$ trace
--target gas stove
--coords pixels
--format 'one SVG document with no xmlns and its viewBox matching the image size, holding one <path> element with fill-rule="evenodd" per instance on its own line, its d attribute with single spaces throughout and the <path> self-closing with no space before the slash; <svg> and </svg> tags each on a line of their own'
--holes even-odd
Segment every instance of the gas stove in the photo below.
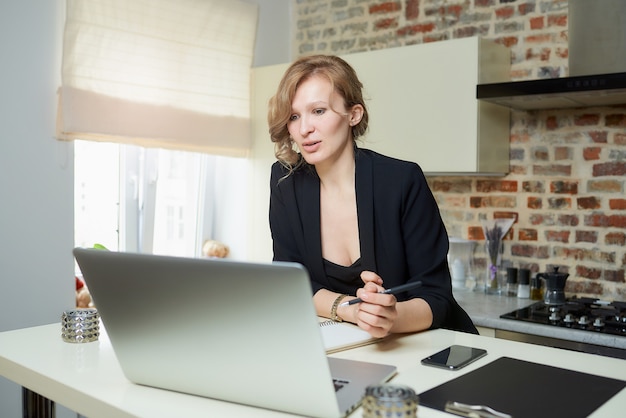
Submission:
<svg viewBox="0 0 626 418">
<path fill-rule="evenodd" d="M 565 304 L 549 305 L 542 301 L 521 309 L 502 315 L 501 318 L 523 321 L 532 323 L 563 327 L 584 331 L 588 331 L 622 336 L 626 336 L 626 302 L 608 302 L 590 298 L 575 298 L 566 299 Z"/>
</svg>

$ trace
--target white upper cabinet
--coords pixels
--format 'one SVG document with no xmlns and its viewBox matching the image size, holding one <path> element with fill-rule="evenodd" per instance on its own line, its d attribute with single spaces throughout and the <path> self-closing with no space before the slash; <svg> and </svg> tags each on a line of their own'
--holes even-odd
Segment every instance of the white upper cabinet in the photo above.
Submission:
<svg viewBox="0 0 626 418">
<path fill-rule="evenodd" d="M 343 56 L 355 69 L 364 85 L 370 116 L 370 129 L 361 146 L 392 156 L 417 162 L 427 174 L 454 175 L 471 173 L 505 175 L 509 170 L 510 111 L 504 107 L 476 100 L 476 84 L 508 81 L 510 76 L 510 53 L 508 48 L 484 39 L 474 37 L 352 54 Z"/>
<path fill-rule="evenodd" d="M 427 174 L 451 175 L 472 174 L 505 175 L 509 169 L 510 110 L 506 107 L 476 99 L 476 84 L 510 81 L 510 52 L 508 48 L 489 40 L 474 37 L 349 54 L 341 56 L 353 66 L 364 85 L 365 96 L 370 115 L 370 129 L 358 145 L 391 156 L 417 162 Z M 254 142 L 260 141 L 271 148 L 266 123 L 267 101 L 275 91 L 279 80 L 288 65 L 282 65 L 254 68 L 253 73 L 253 110 Z"/>
</svg>

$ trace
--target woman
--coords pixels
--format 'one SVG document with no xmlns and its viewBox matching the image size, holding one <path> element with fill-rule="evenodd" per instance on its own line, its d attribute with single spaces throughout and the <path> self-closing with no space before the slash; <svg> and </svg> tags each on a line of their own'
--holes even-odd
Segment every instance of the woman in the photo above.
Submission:
<svg viewBox="0 0 626 418">
<path fill-rule="evenodd" d="M 356 146 L 356 141 L 368 128 L 368 113 L 362 95 L 362 85 L 353 69 L 340 57 L 319 55 L 300 58 L 288 68 L 269 104 L 268 121 L 277 159 L 271 170 L 270 222 L 275 260 L 303 263 L 310 275 L 317 315 L 354 323 L 377 338 L 392 333 L 414 332 L 431 328 L 444 327 L 476 333 L 475 326 L 453 298 L 447 261 L 448 239 L 439 211 L 421 170 L 417 164 L 390 158 Z M 410 281 L 422 281 L 422 287 L 396 296 L 379 292 Z M 341 304 L 359 296 L 364 302 L 346 306 Z"/>
</svg>

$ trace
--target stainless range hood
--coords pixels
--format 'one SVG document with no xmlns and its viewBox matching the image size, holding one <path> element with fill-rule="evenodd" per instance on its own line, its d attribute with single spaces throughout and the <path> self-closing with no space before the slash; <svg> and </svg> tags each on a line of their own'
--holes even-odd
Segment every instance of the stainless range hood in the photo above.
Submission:
<svg viewBox="0 0 626 418">
<path fill-rule="evenodd" d="M 477 99 L 516 109 L 525 110 L 619 105 L 626 104 L 626 72 L 585 76 L 577 76 L 527 81 L 509 82 L 477 85 L 476 94 Z"/>
<path fill-rule="evenodd" d="M 569 73 L 570 77 L 483 85 L 478 85 L 477 92 L 478 99 L 517 109 L 526 110 L 621 105 L 626 103 L 626 0 L 568 0 Z"/>
</svg>

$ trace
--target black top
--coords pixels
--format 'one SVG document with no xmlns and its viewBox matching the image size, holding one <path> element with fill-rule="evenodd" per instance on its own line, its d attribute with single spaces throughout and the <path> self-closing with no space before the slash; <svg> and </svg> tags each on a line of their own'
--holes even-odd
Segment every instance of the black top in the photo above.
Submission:
<svg viewBox="0 0 626 418">
<path fill-rule="evenodd" d="M 413 281 L 422 281 L 422 287 L 397 296 L 399 301 L 420 297 L 428 303 L 433 313 L 432 329 L 441 327 L 477 333 L 468 315 L 459 307 L 452 294 L 451 279 L 447 263 L 448 237 L 436 203 L 421 169 L 417 164 L 384 156 L 370 150 L 355 148 L 357 212 L 361 257 L 361 269 L 375 272 L 382 277 L 384 287 L 389 288 Z M 269 219 L 273 242 L 274 260 L 298 262 L 304 265 L 310 274 L 313 294 L 323 288 L 352 295 L 363 285 L 362 281 L 354 281 L 348 288 L 327 274 L 321 250 L 320 197 L 320 181 L 313 166 L 304 165 L 286 178 L 288 171 L 277 161 L 272 167 L 270 185 L 271 190 Z"/>
<path fill-rule="evenodd" d="M 327 276 L 335 281 L 335 291 L 348 294 L 353 294 L 355 285 L 357 289 L 364 285 L 360 275 L 363 270 L 361 263 L 361 259 L 360 258 L 350 266 L 342 266 L 324 259 L 324 268 Z"/>
</svg>

